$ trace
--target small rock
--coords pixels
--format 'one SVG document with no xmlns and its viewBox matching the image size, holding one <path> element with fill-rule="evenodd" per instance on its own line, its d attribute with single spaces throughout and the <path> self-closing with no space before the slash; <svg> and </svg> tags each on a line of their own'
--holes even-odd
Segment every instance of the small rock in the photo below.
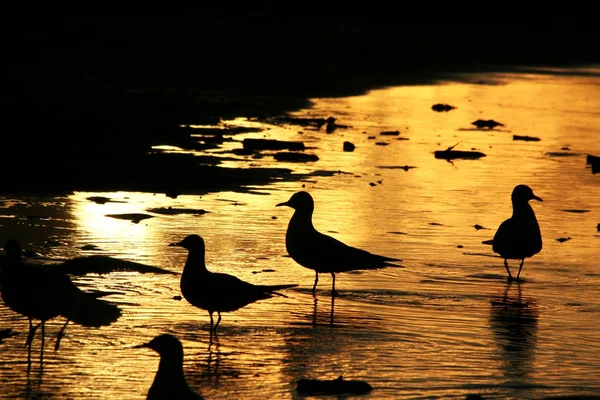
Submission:
<svg viewBox="0 0 600 400">
<path fill-rule="evenodd" d="M 355 150 L 355 145 L 352 143 L 348 141 L 345 141 L 343 144 L 343 150 L 346 152 L 351 152 Z"/>
</svg>

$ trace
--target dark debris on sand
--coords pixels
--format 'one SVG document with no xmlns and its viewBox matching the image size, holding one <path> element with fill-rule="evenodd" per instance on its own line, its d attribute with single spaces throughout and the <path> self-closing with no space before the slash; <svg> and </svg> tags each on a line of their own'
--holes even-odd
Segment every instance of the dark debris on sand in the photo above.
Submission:
<svg viewBox="0 0 600 400">
<path fill-rule="evenodd" d="M 456 108 L 456 107 L 446 104 L 438 103 L 436 104 L 435 104 L 431 107 L 433 111 L 440 112 L 447 112 L 452 110 Z"/>
<path fill-rule="evenodd" d="M 486 156 L 486 154 L 478 151 L 470 151 L 452 150 L 459 144 L 457 143 L 456 145 L 449 147 L 445 150 L 439 150 L 434 152 L 435 159 L 443 159 L 449 161 L 456 159 L 478 159 Z"/>
<path fill-rule="evenodd" d="M 303 394 L 310 394 L 314 395 L 319 394 L 363 394 L 371 392 L 373 389 L 371 385 L 366 381 L 352 380 L 344 380 L 343 376 L 339 376 L 337 379 L 331 380 L 305 379 L 300 379 L 297 383 L 297 392 Z"/>
<path fill-rule="evenodd" d="M 513 140 L 516 141 L 534 141 L 536 142 L 542 140 L 539 138 L 530 136 L 522 135 L 513 135 Z"/>
<path fill-rule="evenodd" d="M 491 119 L 489 120 L 485 120 L 479 119 L 473 122 L 470 124 L 474 125 L 479 129 L 485 128 L 490 130 L 495 128 L 496 127 L 500 126 L 504 126 L 504 124 Z"/>
</svg>

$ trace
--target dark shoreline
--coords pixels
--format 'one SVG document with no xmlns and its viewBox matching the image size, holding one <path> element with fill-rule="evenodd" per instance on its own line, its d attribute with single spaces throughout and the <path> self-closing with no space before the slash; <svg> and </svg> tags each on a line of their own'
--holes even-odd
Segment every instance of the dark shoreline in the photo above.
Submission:
<svg viewBox="0 0 600 400">
<path fill-rule="evenodd" d="M 229 10 L 219 7 L 197 7 L 188 13 L 154 4 L 142 13 L 126 10 L 116 16 L 107 11 L 92 13 L 75 9 L 37 8 L 15 9 L 9 53 L 13 78 L 2 98 L 9 117 L 5 121 L 2 145 L 4 152 L 0 165 L 5 173 L 0 192 L 92 190 L 102 191 L 121 190 L 161 191 L 175 182 L 186 192 L 266 183 L 287 177 L 289 170 L 231 172 L 217 166 L 199 166 L 190 161 L 151 158 L 147 154 L 151 146 L 180 133 L 174 127 L 183 124 L 216 124 L 222 118 L 276 116 L 308 106 L 310 98 L 356 95 L 371 89 L 397 85 L 430 84 L 446 80 L 466 79 L 455 74 L 511 71 L 518 67 L 567 66 L 598 63 L 600 56 L 592 50 L 600 37 L 584 10 L 544 16 L 543 12 L 534 20 L 535 9 L 521 9 L 520 14 L 476 12 L 462 4 L 451 8 L 443 2 L 431 2 L 432 8 L 376 5 L 359 10 L 322 5 L 318 8 L 303 7 L 292 14 L 268 2 Z M 192 187 L 182 184 L 188 177 L 201 176 Z"/>
</svg>

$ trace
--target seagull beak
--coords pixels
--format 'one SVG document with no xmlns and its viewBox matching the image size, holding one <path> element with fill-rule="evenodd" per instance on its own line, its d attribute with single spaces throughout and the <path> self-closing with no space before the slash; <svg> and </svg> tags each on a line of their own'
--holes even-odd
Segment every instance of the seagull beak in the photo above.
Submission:
<svg viewBox="0 0 600 400">
<path fill-rule="evenodd" d="M 136 345 L 131 348 L 134 348 L 136 349 L 141 348 L 147 348 L 149 347 L 149 343 L 143 343 L 145 344 Z"/>
<path fill-rule="evenodd" d="M 178 246 L 182 247 L 182 242 L 177 242 L 173 243 L 171 243 L 167 246 Z"/>
<path fill-rule="evenodd" d="M 283 202 L 276 205 L 276 207 L 283 206 L 289 206 L 288 202 L 286 201 L 287 202 Z"/>
<path fill-rule="evenodd" d="M 535 200 L 542 202 L 543 202 L 542 198 L 541 198 L 537 196 L 533 195 L 532 199 Z"/>
</svg>

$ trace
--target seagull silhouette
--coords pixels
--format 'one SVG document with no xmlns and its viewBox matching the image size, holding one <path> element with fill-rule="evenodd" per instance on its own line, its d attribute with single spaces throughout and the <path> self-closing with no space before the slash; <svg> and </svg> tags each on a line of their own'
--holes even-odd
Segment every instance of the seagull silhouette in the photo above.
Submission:
<svg viewBox="0 0 600 400">
<path fill-rule="evenodd" d="M 214 333 L 221 320 L 221 312 L 231 312 L 257 301 L 270 298 L 275 295 L 284 296 L 275 291 L 299 286 L 295 284 L 273 285 L 256 285 L 243 281 L 236 277 L 228 274 L 209 272 L 205 264 L 205 241 L 198 235 L 194 234 L 186 237 L 183 241 L 168 245 L 182 247 L 188 250 L 188 255 L 180 282 L 180 287 L 184 298 L 195 307 L 208 311 L 210 318 L 210 331 Z M 218 315 L 218 321 L 214 324 L 213 315 L 216 311 Z"/>
<path fill-rule="evenodd" d="M 182 344 L 176 337 L 169 334 L 163 334 L 156 337 L 147 343 L 136 346 L 133 348 L 149 348 L 157 352 L 160 356 L 160 363 L 153 382 L 148 392 L 147 397 L 148 400 L 173 399 L 179 399 L 183 400 L 192 399 L 203 399 L 203 397 L 192 391 L 187 384 L 183 370 L 183 364 L 184 352 Z"/>
<path fill-rule="evenodd" d="M 542 247 L 542 239 L 540 229 L 534 212 L 528 201 L 531 200 L 543 201 L 541 198 L 535 195 L 530 187 L 526 185 L 517 185 L 514 189 L 511 196 L 513 211 L 512 217 L 501 223 L 493 239 L 493 251 L 501 256 L 504 260 L 504 264 L 508 273 L 508 279 L 512 281 L 513 277 L 508 266 L 508 259 L 516 259 L 521 260 L 519 270 L 515 280 L 518 280 L 524 263 L 524 259 L 531 257 L 541 251 Z"/>
<path fill-rule="evenodd" d="M 357 270 L 377 269 L 387 267 L 405 268 L 392 262 L 401 262 L 403 260 L 373 254 L 367 251 L 349 246 L 334 238 L 319 232 L 313 227 L 312 216 L 314 209 L 314 202 L 312 196 L 307 192 L 302 191 L 295 193 L 288 201 L 275 205 L 292 207 L 295 211 L 288 225 L 286 236 L 286 247 L 291 258 L 303 267 L 314 270 L 316 274 L 313 290 L 315 294 L 319 273 L 330 273 L 332 277 L 332 295 L 336 295 L 335 286 L 335 273 Z"/>
<path fill-rule="evenodd" d="M 84 292 L 71 282 L 68 276 L 58 269 L 46 266 L 27 264 L 21 260 L 22 251 L 19 242 L 11 239 L 6 242 L 5 247 L 6 257 L 0 276 L 0 292 L 5 304 L 14 311 L 27 317 L 29 321 L 29 332 L 26 344 L 30 345 L 38 327 L 42 326 L 42 342 L 44 338 L 45 321 L 61 316 L 68 319 L 58 334 L 55 350 L 58 350 L 65 328 L 70 321 L 88 327 L 96 327 L 107 326 L 118 319 L 122 311 L 115 305 L 100 299 L 95 295 Z M 42 320 L 40 324 L 33 326 L 32 319 Z"/>
</svg>

